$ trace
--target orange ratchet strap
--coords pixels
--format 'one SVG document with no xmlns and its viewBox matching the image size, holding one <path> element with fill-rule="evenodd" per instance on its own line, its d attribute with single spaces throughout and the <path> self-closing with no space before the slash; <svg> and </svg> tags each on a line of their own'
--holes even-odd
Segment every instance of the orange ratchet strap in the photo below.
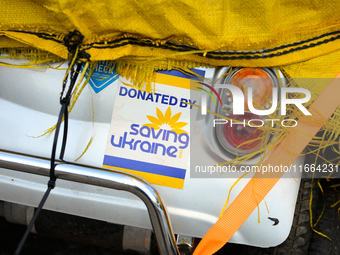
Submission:
<svg viewBox="0 0 340 255">
<path fill-rule="evenodd" d="M 226 244 L 256 208 L 282 176 L 284 171 L 280 172 L 276 172 L 256 173 L 253 177 L 225 211 L 222 216 L 205 235 L 195 250 L 194 255 L 206 255 L 215 253 Z M 277 165 L 290 166 L 301 153 L 320 129 L 331 116 L 335 110 L 339 107 L 340 103 L 339 97 L 340 93 L 340 79 L 340 71 L 308 109 L 312 116 L 318 116 L 318 122 L 314 121 L 308 122 L 308 117 L 303 117 L 296 127 L 293 127 L 280 144 L 275 149 L 267 160 L 262 164 L 269 166 Z"/>
</svg>

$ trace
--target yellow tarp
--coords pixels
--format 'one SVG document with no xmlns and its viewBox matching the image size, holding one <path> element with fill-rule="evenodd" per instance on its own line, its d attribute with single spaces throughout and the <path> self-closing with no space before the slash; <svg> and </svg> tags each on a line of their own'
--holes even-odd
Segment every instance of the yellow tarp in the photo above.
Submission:
<svg viewBox="0 0 340 255">
<path fill-rule="evenodd" d="M 116 65 L 118 74 L 128 78 L 141 87 L 146 81 L 146 89 L 150 91 L 154 71 L 161 69 L 184 69 L 203 65 L 220 66 L 278 67 L 292 78 L 333 78 L 340 70 L 340 0 L 218 0 L 214 1 L 198 0 L 146 0 L 142 1 L 122 0 L 90 0 L 86 1 L 72 0 L 0 0 L 1 5 L 0 20 L 0 58 L 26 58 L 30 61 L 27 65 L 72 58 L 65 44 L 65 36 L 77 29 L 84 37 L 79 50 L 88 54 L 90 63 L 103 60 L 113 61 Z M 312 94 L 312 102 L 327 84 L 326 80 L 319 84 L 300 82 L 298 86 L 308 88 Z M 339 134 L 340 127 L 338 120 L 340 113 L 339 108 L 328 124 L 326 130 Z"/>
<path fill-rule="evenodd" d="M 93 0 L 89 1 L 67 0 L 1 0 L 0 25 L 0 34 L 19 42 L 54 54 L 62 58 L 68 58 L 68 52 L 62 40 L 65 35 L 77 28 L 85 37 L 81 47 L 92 56 L 89 60 L 121 60 L 133 63 L 139 62 L 159 68 L 167 68 L 170 60 L 170 67 L 175 64 L 175 60 L 213 65 L 250 66 L 281 66 L 301 62 L 333 52 L 340 49 L 340 1 L 336 0 L 321 1 L 317 0 L 289 0 L 213 1 L 199 0 L 161 1 Z M 0 47 L 11 47 L 11 42 L 0 39 Z"/>
</svg>

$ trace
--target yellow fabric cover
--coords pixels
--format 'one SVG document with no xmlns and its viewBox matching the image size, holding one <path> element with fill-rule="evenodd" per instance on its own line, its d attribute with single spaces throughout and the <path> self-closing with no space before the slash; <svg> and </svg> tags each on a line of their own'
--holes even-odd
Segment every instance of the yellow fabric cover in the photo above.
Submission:
<svg viewBox="0 0 340 255">
<path fill-rule="evenodd" d="M 60 43 L 36 36 L 34 33 L 48 33 L 51 37 L 61 39 L 72 30 L 77 29 L 84 35 L 83 47 L 91 56 L 91 61 L 124 59 L 144 62 L 163 69 L 169 66 L 163 60 L 171 60 L 170 67 L 173 60 L 201 63 L 212 65 L 251 66 L 280 66 L 304 61 L 339 50 L 340 17 L 340 1 L 336 0 L 323 1 L 319 0 L 262 0 L 240 1 L 231 0 L 225 1 L 187 0 L 175 1 L 153 0 L 144 1 L 110 0 L 92 0 L 88 1 L 68 0 L 1 0 L 0 25 L 0 34 L 36 48 L 50 52 L 62 58 L 67 58 L 67 49 Z M 258 51 L 255 53 L 236 54 L 227 51 Z M 284 45 L 297 43 L 305 40 L 309 41 L 295 45 Z M 273 49 L 269 52 L 258 52 L 264 49 Z M 18 31 L 29 31 L 34 34 L 22 33 Z M 149 63 L 154 60 L 154 64 Z"/>
<path fill-rule="evenodd" d="M 72 58 L 64 42 L 65 36 L 76 29 L 85 37 L 78 50 L 90 54 L 89 61 L 95 66 L 96 61 L 109 60 L 116 64 L 118 74 L 132 80 L 136 85 L 143 86 L 150 92 L 154 71 L 161 69 L 185 69 L 204 65 L 221 66 L 278 67 L 289 76 L 295 78 L 333 78 L 340 70 L 340 0 L 217 0 L 213 1 L 199 0 L 90 0 L 86 1 L 72 0 L 1 0 L 0 25 L 0 58 L 27 58 L 30 62 L 23 66 Z M 309 89 L 312 94 L 311 104 L 328 83 L 326 79 L 317 83 L 296 80 L 295 85 Z M 340 128 L 339 120 L 339 108 L 324 129 L 338 135 Z"/>
</svg>

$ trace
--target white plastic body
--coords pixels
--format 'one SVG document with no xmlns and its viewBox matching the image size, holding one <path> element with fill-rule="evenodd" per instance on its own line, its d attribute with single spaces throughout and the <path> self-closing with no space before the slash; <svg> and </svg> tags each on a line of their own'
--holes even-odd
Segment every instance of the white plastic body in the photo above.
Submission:
<svg viewBox="0 0 340 255">
<path fill-rule="evenodd" d="M 1 84 L 0 89 L 0 149 L 48 158 L 50 158 L 53 139 L 53 134 L 48 134 L 39 138 L 33 138 L 41 135 L 56 123 L 58 114 L 60 109 L 59 96 L 65 71 L 49 69 L 40 71 L 25 69 L 0 67 Z M 93 186 L 58 180 L 56 188 L 52 192 L 45 205 L 45 209 L 119 224 L 152 229 L 145 205 L 137 198 L 125 192 L 106 189 Z M 156 186 L 168 210 L 173 228 L 176 234 L 198 237 L 203 237 L 217 220 L 225 203 L 229 190 L 237 179 L 225 178 L 190 178 L 190 171 L 187 171 L 183 190 L 178 189 Z M 117 81 L 96 95 L 88 85 L 84 90 L 70 115 L 68 138 L 65 156 L 66 161 L 74 162 L 83 152 L 92 136 L 93 140 L 87 151 L 76 163 L 98 167 L 102 166 L 114 102 Z M 259 204 L 260 224 L 258 220 L 258 212 L 256 209 L 229 242 L 265 247 L 276 246 L 283 242 L 288 236 L 292 223 L 297 195 L 299 187 L 300 176 L 296 174 L 295 178 L 282 178 L 265 198 L 269 210 L 268 214 L 264 201 Z M 0 200 L 36 207 L 41 199 L 47 185 L 48 178 L 4 169 L 0 169 Z M 231 192 L 230 203 L 237 196 L 250 179 L 246 178 L 240 181 Z M 201 146 L 209 146 L 209 142 L 205 138 L 205 131 L 201 130 Z M 273 217 L 279 219 L 279 223 L 276 227 L 268 217 Z M 296 161 L 297 165 L 303 164 L 305 158 L 299 157 Z M 92 102 L 94 109 L 94 124 L 92 120 Z M 207 74 L 212 77 L 213 69 L 209 69 Z"/>
</svg>

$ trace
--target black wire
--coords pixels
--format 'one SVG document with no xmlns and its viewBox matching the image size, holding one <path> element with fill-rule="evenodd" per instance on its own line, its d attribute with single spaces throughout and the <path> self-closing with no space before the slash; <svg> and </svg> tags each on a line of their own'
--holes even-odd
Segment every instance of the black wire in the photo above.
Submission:
<svg viewBox="0 0 340 255">
<path fill-rule="evenodd" d="M 53 144 L 51 156 L 50 173 L 50 180 L 54 180 L 55 182 L 56 178 L 54 173 L 55 165 L 55 158 L 57 145 L 59 133 L 60 128 L 62 120 L 64 115 L 65 110 L 65 108 L 67 112 L 67 106 L 66 104 L 62 104 L 61 110 L 60 110 L 56 128 L 55 130 L 55 134 Z"/>
<path fill-rule="evenodd" d="M 67 106 L 65 111 L 64 109 L 64 129 L 62 145 L 60 154 L 59 159 L 62 160 L 63 160 L 66 147 L 67 136 L 68 126 L 68 111 Z"/>
<path fill-rule="evenodd" d="M 14 255 L 19 255 L 27 239 L 29 234 L 37 219 L 39 214 L 43 207 L 51 191 L 55 187 L 55 183 L 57 178 L 55 175 L 55 159 L 58 140 L 59 133 L 61 124 L 64 118 L 64 128 L 63 137 L 60 155 L 60 159 L 63 160 L 64 155 L 66 146 L 67 139 L 68 123 L 68 107 L 70 102 L 71 96 L 74 86 L 82 67 L 82 63 L 77 65 L 76 72 L 73 65 L 70 69 L 70 76 L 67 75 L 65 80 L 63 83 L 60 99 L 61 108 L 59 114 L 54 136 L 51 155 L 50 172 L 50 178 L 48 182 L 47 189 L 38 207 L 17 248 Z M 70 33 L 71 37 L 68 38 L 69 41 L 74 44 L 67 43 L 68 49 L 72 52 L 74 58 L 75 48 L 78 46 L 74 43 L 79 43 L 78 37 L 83 38 L 79 34 L 81 33 L 73 31 L 75 32 Z M 64 92 L 67 84 L 68 77 L 70 77 L 70 84 L 67 91 L 66 95 L 63 97 Z M 77 35 L 76 40 L 72 38 L 73 35 Z"/>
<path fill-rule="evenodd" d="M 48 196 L 53 188 L 52 186 L 48 186 L 48 188 L 43 197 L 36 211 L 35 212 L 33 217 L 22 238 L 14 254 L 15 255 L 19 255 L 21 251 L 32 228 L 43 206 L 46 201 Z"/>
<path fill-rule="evenodd" d="M 50 179 L 48 183 L 48 187 L 37 209 L 34 214 L 34 215 L 21 240 L 14 254 L 15 255 L 19 255 L 20 253 L 35 222 L 51 191 L 55 186 L 55 182 L 57 178 L 56 178 L 54 170 L 55 170 L 55 157 L 59 132 L 61 124 L 65 111 L 67 112 L 67 106 L 69 106 L 65 103 L 62 103 L 62 106 L 60 110 L 57 124 L 54 137 L 51 156 L 50 175 Z M 65 130 L 64 133 L 65 135 Z"/>
<path fill-rule="evenodd" d="M 72 76 L 71 74 L 71 79 L 70 86 L 66 95 L 64 99 L 61 100 L 61 104 L 64 105 L 66 105 L 66 109 L 65 107 L 63 113 L 64 119 L 64 131 L 62 145 L 60 155 L 60 160 L 63 160 L 64 155 L 65 151 L 67 138 L 68 124 L 68 106 L 70 102 L 71 94 L 72 91 L 79 74 L 81 70 L 82 64 L 78 64 L 77 68 L 74 74 Z"/>
</svg>

